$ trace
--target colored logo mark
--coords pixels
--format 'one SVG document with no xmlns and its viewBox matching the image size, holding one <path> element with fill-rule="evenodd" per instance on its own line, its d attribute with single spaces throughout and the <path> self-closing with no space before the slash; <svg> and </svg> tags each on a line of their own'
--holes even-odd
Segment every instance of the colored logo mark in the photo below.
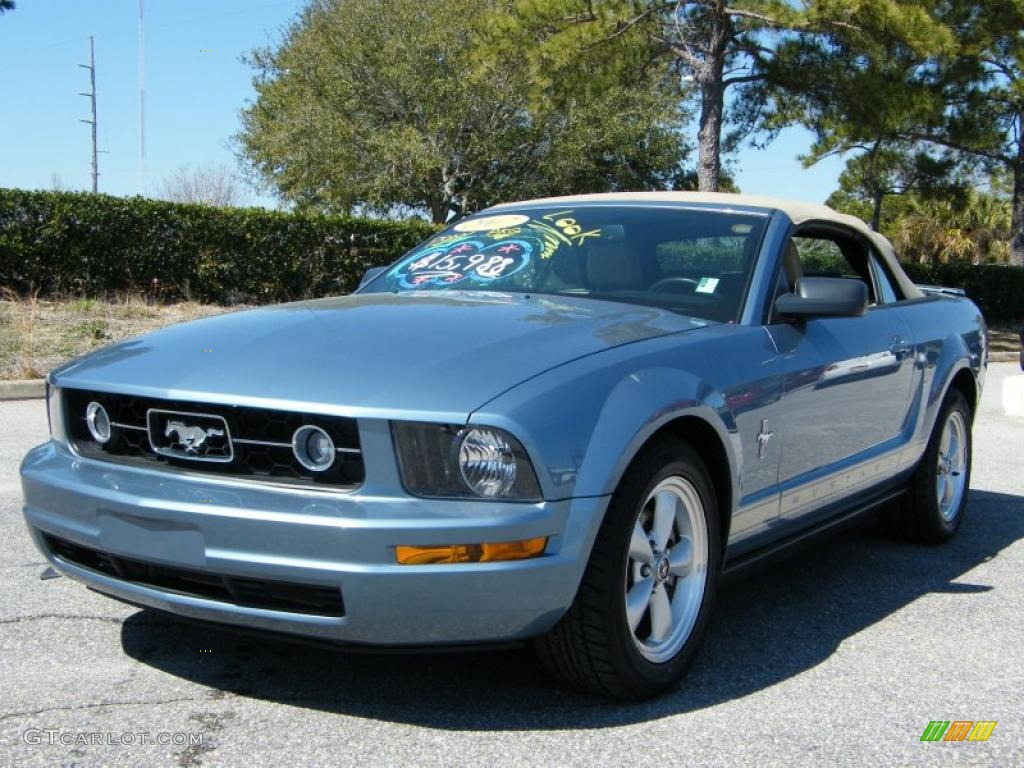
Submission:
<svg viewBox="0 0 1024 768">
<path fill-rule="evenodd" d="M 921 741 L 987 741 L 997 724 L 997 721 L 930 721 L 920 738 Z"/>
</svg>

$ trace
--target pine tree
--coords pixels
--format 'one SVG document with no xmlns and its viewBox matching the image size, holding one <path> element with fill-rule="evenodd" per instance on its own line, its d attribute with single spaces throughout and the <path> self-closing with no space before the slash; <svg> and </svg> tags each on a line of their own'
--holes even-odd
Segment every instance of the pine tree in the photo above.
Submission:
<svg viewBox="0 0 1024 768">
<path fill-rule="evenodd" d="M 512 3 L 512 12 L 495 19 L 496 37 L 517 50 L 526 51 L 537 71 L 555 71 L 563 90 L 600 86 L 604 73 L 618 73 L 624 65 L 621 49 L 628 44 L 635 53 L 644 44 L 651 58 L 662 63 L 678 80 L 680 98 L 696 102 L 698 117 L 698 177 L 701 190 L 717 190 L 720 184 L 723 152 L 729 150 L 742 135 L 759 127 L 763 92 L 759 87 L 769 78 L 778 47 L 796 35 L 810 40 L 844 31 L 869 39 L 877 32 L 917 40 L 928 36 L 928 17 L 917 4 L 890 0 L 863 0 L 856 4 L 834 0 L 808 2 L 799 6 L 780 0 L 671 0 L 518 0 Z M 732 134 L 724 133 L 730 123 L 739 130 Z M 729 102 L 735 107 L 731 115 L 726 112 Z"/>
</svg>

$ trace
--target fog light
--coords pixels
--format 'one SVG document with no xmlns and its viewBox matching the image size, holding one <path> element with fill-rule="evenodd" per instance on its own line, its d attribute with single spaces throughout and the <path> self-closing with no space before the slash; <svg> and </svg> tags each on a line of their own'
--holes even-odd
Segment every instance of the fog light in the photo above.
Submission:
<svg viewBox="0 0 1024 768">
<path fill-rule="evenodd" d="M 105 444 L 110 440 L 111 434 L 111 425 L 109 417 L 104 407 L 96 401 L 92 401 L 87 405 L 86 414 L 86 421 L 89 432 L 95 441 L 101 444 Z"/>
<path fill-rule="evenodd" d="M 311 425 L 305 425 L 296 430 L 292 439 L 293 452 L 300 464 L 311 471 L 320 472 L 327 470 L 335 462 L 336 452 L 333 441 L 326 431 L 319 427 Z"/>
<path fill-rule="evenodd" d="M 410 565 L 445 564 L 523 560 L 539 556 L 545 551 L 548 537 L 537 537 L 532 539 L 507 542 L 475 544 L 431 546 L 415 546 L 401 545 L 396 547 L 396 559 L 399 564 Z"/>
</svg>

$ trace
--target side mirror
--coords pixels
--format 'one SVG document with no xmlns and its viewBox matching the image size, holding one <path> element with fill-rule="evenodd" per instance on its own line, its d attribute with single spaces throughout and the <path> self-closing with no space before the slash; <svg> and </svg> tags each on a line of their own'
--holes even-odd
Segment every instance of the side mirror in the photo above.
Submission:
<svg viewBox="0 0 1024 768">
<path fill-rule="evenodd" d="M 371 281 L 388 268 L 382 266 L 380 267 L 372 267 L 365 272 L 361 279 L 358 287 L 361 288 Z"/>
<path fill-rule="evenodd" d="M 797 280 L 795 292 L 779 296 L 775 304 L 775 308 L 779 315 L 792 318 L 807 319 L 818 317 L 854 317 L 863 315 L 867 311 L 868 301 L 868 292 L 866 284 L 859 280 L 842 278 L 822 277 L 805 277 Z"/>
</svg>

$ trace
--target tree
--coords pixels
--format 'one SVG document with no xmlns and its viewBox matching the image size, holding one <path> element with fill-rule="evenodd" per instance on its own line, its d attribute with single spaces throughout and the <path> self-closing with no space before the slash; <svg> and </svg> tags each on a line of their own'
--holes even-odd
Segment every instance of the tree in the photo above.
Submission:
<svg viewBox="0 0 1024 768">
<path fill-rule="evenodd" d="M 1024 117 L 1024 68 L 1022 64 L 1024 5 L 1020 0 L 925 2 L 914 0 L 906 5 L 928 14 L 916 28 L 885 31 L 867 37 L 858 29 L 836 29 L 826 37 L 799 35 L 781 45 L 771 66 L 768 100 L 773 104 L 765 124 L 802 123 L 814 132 L 817 140 L 804 161 L 810 164 L 828 155 L 854 153 L 841 180 L 840 196 L 862 195 L 873 203 L 868 217 L 876 227 L 884 217 L 883 201 L 888 195 L 916 191 L 919 204 L 929 200 L 958 212 L 965 207 L 965 181 L 973 174 L 1003 175 L 1011 179 L 1013 220 L 1010 261 L 1024 264 Z M 982 226 L 979 231 L 990 232 L 1003 230 Z"/>
<path fill-rule="evenodd" d="M 983 0 L 976 2 L 955 1 L 941 7 L 944 20 L 956 35 L 957 53 L 937 67 L 936 86 L 943 94 L 948 105 L 942 120 L 914 131 L 915 138 L 948 147 L 983 164 L 994 173 L 1006 173 L 1012 181 L 1010 263 L 1024 266 L 1024 34 L 1024 3 L 1020 0 Z"/>
<path fill-rule="evenodd" d="M 1008 201 L 990 193 L 970 190 L 961 204 L 955 204 L 948 199 L 936 197 L 924 199 L 912 194 L 907 196 L 898 216 L 894 217 L 886 232 L 904 259 L 914 262 L 929 263 L 953 261 L 968 261 L 972 263 L 1005 263 L 1009 257 L 1010 208 Z"/>
<path fill-rule="evenodd" d="M 887 198 L 915 193 L 922 200 L 943 198 L 955 206 L 962 203 L 966 195 L 968 183 L 965 177 L 957 173 L 957 160 L 950 155 L 936 156 L 926 148 L 893 140 L 877 139 L 869 145 L 850 145 L 846 147 L 862 152 L 847 160 L 846 166 L 839 178 L 839 189 L 834 197 L 862 201 L 866 204 L 863 217 L 874 231 L 880 231 L 884 203 Z M 814 155 L 804 158 L 805 165 L 818 160 Z"/>
<path fill-rule="evenodd" d="M 373 0 L 314 0 L 287 31 L 280 46 L 251 52 L 256 100 L 243 111 L 239 150 L 260 180 L 287 201 L 347 212 L 358 206 L 379 211 L 424 210 L 438 223 L 499 200 L 547 194 L 673 187 L 687 149 L 681 133 L 683 117 L 661 71 L 629 70 L 608 90 L 582 89 L 557 103 L 536 96 L 540 90 L 519 53 L 489 60 L 481 52 L 483 26 L 501 9 L 497 0 L 393 0 L 384 6 Z"/>
<path fill-rule="evenodd" d="M 886 199 L 918 192 L 926 193 L 937 175 L 941 175 L 944 182 L 946 169 L 940 165 L 938 170 L 932 175 L 933 159 L 925 153 L 915 154 L 903 147 L 883 145 L 880 141 L 870 146 L 857 147 L 862 153 L 848 159 L 845 168 L 838 178 L 839 187 L 826 202 L 830 206 L 847 210 L 856 207 L 856 215 L 868 222 L 872 230 L 880 231 L 884 213 L 888 212 L 883 206 Z M 806 165 L 810 158 L 804 158 Z"/>
<path fill-rule="evenodd" d="M 222 164 L 206 167 L 193 168 L 187 165 L 180 166 L 163 180 L 158 196 L 167 201 L 200 204 L 219 207 L 240 205 L 243 201 L 243 194 L 236 178 L 231 169 Z"/>
<path fill-rule="evenodd" d="M 946 107 L 942 95 L 932 87 L 935 58 L 949 53 L 954 46 L 952 33 L 939 21 L 926 15 L 927 6 L 910 1 L 903 9 L 905 16 L 919 18 L 919 25 L 879 29 L 870 35 L 862 26 L 835 27 L 826 34 L 801 32 L 778 44 L 773 59 L 765 64 L 766 78 L 756 87 L 763 107 L 762 125 L 772 134 L 787 125 L 802 124 L 816 137 L 808 153 L 801 158 L 808 167 L 829 156 L 850 156 L 840 180 L 840 195 L 867 202 L 864 218 L 877 230 L 883 217 L 885 199 L 917 191 L 922 197 L 941 195 L 964 196 L 956 157 L 910 137 L 914 127 L 936 121 Z"/>
<path fill-rule="evenodd" d="M 0 13 L 11 10 L 15 9 L 15 4 L 14 0 L 0 0 Z"/>
<path fill-rule="evenodd" d="M 928 18 L 917 6 L 895 0 L 864 0 L 856 4 L 826 0 L 799 5 L 777 0 L 637 0 L 515 0 L 511 17 L 497 19 L 499 34 L 530 53 L 536 68 L 560 67 L 565 79 L 573 88 L 619 60 L 621 45 L 636 44 L 637 37 L 647 43 L 654 57 L 678 78 L 680 97 L 698 102 L 698 178 L 700 190 L 719 189 L 723 151 L 729 151 L 745 136 L 759 127 L 762 92 L 756 87 L 768 78 L 776 47 L 797 33 L 810 38 L 841 30 L 855 30 L 869 38 L 876 30 L 889 30 L 912 38 L 920 34 L 921 21 Z M 726 114 L 727 93 L 732 92 L 732 116 Z M 729 134 L 722 133 L 729 122 L 736 130 Z"/>
</svg>

